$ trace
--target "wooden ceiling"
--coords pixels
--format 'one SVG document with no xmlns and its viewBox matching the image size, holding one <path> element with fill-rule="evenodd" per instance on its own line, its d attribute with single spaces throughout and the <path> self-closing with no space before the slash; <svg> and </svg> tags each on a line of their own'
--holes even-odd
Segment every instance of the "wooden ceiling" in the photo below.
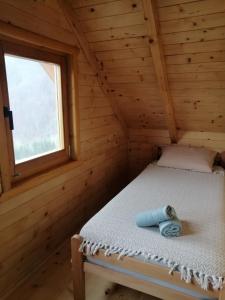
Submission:
<svg viewBox="0 0 225 300">
<path fill-rule="evenodd" d="M 175 114 L 176 129 L 195 131 L 214 131 L 221 132 L 225 131 L 225 0 L 155 0 L 159 26 L 159 39 L 162 45 L 163 59 L 166 64 L 166 74 L 169 84 L 169 93 L 171 97 Z M 151 40 L 148 29 L 148 19 L 143 7 L 144 0 L 67 0 L 75 21 L 79 21 L 79 29 L 88 43 L 89 48 L 97 60 L 100 69 L 110 89 L 111 96 L 118 105 L 128 127 L 133 128 L 148 128 L 167 129 L 168 114 L 165 108 L 165 104 L 160 93 L 160 84 L 157 74 L 155 57 L 150 46 Z"/>
<path fill-rule="evenodd" d="M 214 131 L 221 132 L 225 130 L 225 7 L 225 0 L 156 0 L 156 11 L 159 21 L 159 38 L 161 42 L 163 51 L 163 58 L 166 63 L 166 76 L 169 82 L 169 89 L 175 113 L 175 120 L 177 129 L 192 131 Z M 118 105 L 129 128 L 149 128 L 166 129 L 168 117 L 164 102 L 160 93 L 160 83 L 155 68 L 154 61 L 155 57 L 150 49 L 151 39 L 148 29 L 148 21 L 144 12 L 142 0 L 68 0 L 74 19 L 79 21 L 80 31 L 82 31 L 91 51 L 96 58 L 99 66 L 110 89 L 111 94 Z"/>
</svg>

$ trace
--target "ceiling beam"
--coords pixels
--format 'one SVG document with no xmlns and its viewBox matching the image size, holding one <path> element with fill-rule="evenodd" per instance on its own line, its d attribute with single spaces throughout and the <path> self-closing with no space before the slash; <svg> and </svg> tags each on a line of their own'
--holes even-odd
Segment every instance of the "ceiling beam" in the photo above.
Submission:
<svg viewBox="0 0 225 300">
<path fill-rule="evenodd" d="M 163 48 L 161 43 L 159 31 L 159 25 L 157 9 L 156 4 L 156 0 L 142 0 L 144 13 L 149 37 L 149 42 L 152 58 L 157 79 L 161 95 L 163 99 L 167 116 L 168 129 L 169 131 L 171 142 L 176 143 L 177 141 L 177 132 L 173 104 L 172 98 L 170 93 L 168 80 L 165 60 L 163 52 Z"/>
<path fill-rule="evenodd" d="M 106 80 L 105 75 L 101 69 L 95 56 L 91 50 L 90 50 L 88 42 L 82 30 L 81 25 L 79 21 L 76 17 L 75 13 L 73 13 L 73 9 L 68 1 L 62 0 L 58 0 L 58 3 L 64 15 L 74 34 L 75 40 L 83 51 L 87 60 L 97 77 L 100 87 L 109 100 L 112 107 L 114 113 L 116 117 L 121 124 L 126 134 L 127 134 L 127 125 L 118 106 L 117 101 L 111 94 L 111 89 Z"/>
</svg>

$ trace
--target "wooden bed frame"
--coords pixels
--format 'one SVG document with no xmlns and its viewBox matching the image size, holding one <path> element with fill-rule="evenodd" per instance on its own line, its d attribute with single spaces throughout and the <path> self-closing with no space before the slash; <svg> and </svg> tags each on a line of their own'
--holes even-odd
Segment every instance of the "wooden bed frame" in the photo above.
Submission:
<svg viewBox="0 0 225 300">
<path fill-rule="evenodd" d="M 85 300 L 85 272 L 95 274 L 110 281 L 151 295 L 157 297 L 167 300 L 196 300 L 196 298 L 182 293 L 182 292 L 139 279 L 132 276 L 96 265 L 87 261 L 85 255 L 78 250 L 82 242 L 82 237 L 76 235 L 72 237 L 71 243 L 72 249 L 72 270 L 74 293 L 74 300 Z M 180 272 L 174 272 L 172 276 L 168 276 L 168 268 L 159 265 L 146 263 L 130 257 L 124 257 L 120 260 L 117 259 L 117 255 L 105 256 L 102 250 L 92 257 L 115 266 L 147 276 L 153 277 L 155 278 L 177 286 L 201 293 L 203 295 L 221 300 L 225 300 L 225 289 L 218 291 L 209 290 L 205 291 L 195 282 L 188 284 L 181 280 L 180 279 Z"/>
</svg>

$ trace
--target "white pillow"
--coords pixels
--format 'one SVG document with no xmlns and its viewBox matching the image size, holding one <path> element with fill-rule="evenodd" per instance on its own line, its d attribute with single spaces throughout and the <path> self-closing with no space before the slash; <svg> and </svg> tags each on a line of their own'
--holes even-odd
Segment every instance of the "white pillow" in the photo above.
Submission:
<svg viewBox="0 0 225 300">
<path fill-rule="evenodd" d="M 203 172 L 212 172 L 212 168 L 216 154 L 216 152 L 209 150 L 205 148 L 201 148 L 185 146 L 174 145 L 170 145 L 163 148 L 162 154 L 157 164 L 159 166 L 170 167 L 179 169 L 183 169 L 196 171 Z"/>
</svg>

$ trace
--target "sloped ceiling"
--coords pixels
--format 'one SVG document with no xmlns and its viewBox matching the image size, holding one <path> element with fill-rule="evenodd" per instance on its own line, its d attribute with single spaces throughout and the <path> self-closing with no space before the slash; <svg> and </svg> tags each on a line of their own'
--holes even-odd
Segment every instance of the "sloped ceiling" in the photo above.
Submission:
<svg viewBox="0 0 225 300">
<path fill-rule="evenodd" d="M 169 91 L 172 97 L 175 114 L 177 129 L 192 131 L 212 131 L 221 132 L 225 130 L 225 0 L 156 0 L 160 34 L 166 63 L 167 76 L 169 80 Z M 75 17 L 79 19 L 81 28 L 92 51 L 97 59 L 114 96 L 122 112 L 128 127 L 133 128 L 148 128 L 167 129 L 167 119 L 164 104 L 161 98 L 152 60 L 146 23 L 141 0 L 68 0 Z"/>
</svg>

